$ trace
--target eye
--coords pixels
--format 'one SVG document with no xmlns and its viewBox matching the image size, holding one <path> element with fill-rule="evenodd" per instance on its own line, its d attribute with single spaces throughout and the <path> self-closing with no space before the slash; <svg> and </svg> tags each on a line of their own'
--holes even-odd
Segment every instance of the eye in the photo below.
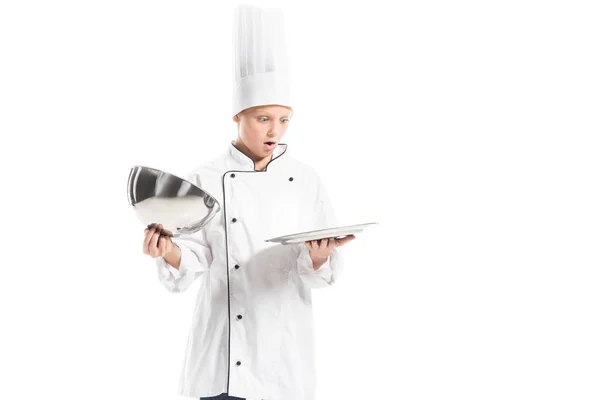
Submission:
<svg viewBox="0 0 600 400">
<path fill-rule="evenodd" d="M 281 122 L 284 123 L 289 122 L 289 119 L 285 118 L 286 119 L 282 119 Z"/>
<path fill-rule="evenodd" d="M 265 122 L 268 121 L 268 117 L 260 117 L 257 119 L 261 122 Z"/>
</svg>

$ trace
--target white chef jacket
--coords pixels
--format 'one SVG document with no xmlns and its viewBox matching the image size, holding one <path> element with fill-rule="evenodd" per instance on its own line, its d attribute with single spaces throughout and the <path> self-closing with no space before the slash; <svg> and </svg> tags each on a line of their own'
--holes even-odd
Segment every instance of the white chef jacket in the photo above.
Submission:
<svg viewBox="0 0 600 400">
<path fill-rule="evenodd" d="M 305 243 L 284 245 L 265 241 L 271 238 L 288 234 L 337 226 L 337 220 L 324 187 L 317 173 L 311 167 L 291 157 L 287 144 L 279 143 L 265 171 L 256 171 L 252 160 L 236 148 L 232 142 L 225 153 L 193 172 L 188 179 L 204 189 L 219 201 L 222 210 L 199 232 L 173 240 L 182 249 L 179 271 L 166 263 L 161 256 L 156 259 L 160 282 L 171 292 L 182 292 L 198 279 L 199 286 L 178 387 L 178 394 L 196 398 L 224 393 L 253 400 L 314 400 L 316 386 L 311 289 L 328 286 L 335 282 L 343 267 L 340 249 L 335 249 L 325 264 L 315 272 Z"/>
</svg>

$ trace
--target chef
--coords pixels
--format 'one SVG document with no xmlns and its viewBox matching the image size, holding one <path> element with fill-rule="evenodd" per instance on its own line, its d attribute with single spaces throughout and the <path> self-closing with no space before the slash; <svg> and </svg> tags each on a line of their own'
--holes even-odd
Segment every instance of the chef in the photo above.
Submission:
<svg viewBox="0 0 600 400">
<path fill-rule="evenodd" d="M 293 157 L 290 147 L 281 141 L 289 124 L 292 112 L 288 65 L 283 36 L 283 16 L 281 11 L 244 5 L 236 7 L 234 26 L 234 85 L 232 114 L 238 130 L 237 138 L 229 144 L 223 153 L 192 172 L 188 179 L 215 197 L 221 205 L 219 213 L 199 232 L 174 239 L 160 235 L 161 227 L 146 230 L 143 245 L 144 252 L 155 258 L 160 282 L 171 293 L 183 292 L 197 280 L 199 288 L 178 385 L 179 395 L 202 399 L 315 400 L 315 367 L 311 289 L 331 286 L 338 278 L 344 265 L 339 247 L 354 239 L 353 235 L 340 239 L 331 238 L 285 245 L 265 241 L 272 237 L 338 226 L 335 214 L 322 182 L 314 169 Z"/>
</svg>

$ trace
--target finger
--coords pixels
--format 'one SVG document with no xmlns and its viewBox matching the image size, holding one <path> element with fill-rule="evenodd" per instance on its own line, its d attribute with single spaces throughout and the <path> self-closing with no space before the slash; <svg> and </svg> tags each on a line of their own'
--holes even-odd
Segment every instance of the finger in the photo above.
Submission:
<svg viewBox="0 0 600 400">
<path fill-rule="evenodd" d="M 155 230 L 154 228 L 150 228 L 150 229 L 145 231 L 146 233 L 146 234 L 145 240 L 148 244 L 152 236 L 155 232 Z"/>
<path fill-rule="evenodd" d="M 337 240 L 336 241 L 336 247 L 342 246 L 355 239 L 355 236 L 353 235 L 349 235 L 344 238 Z"/>
<path fill-rule="evenodd" d="M 159 233 L 154 233 L 151 240 L 149 244 L 149 252 L 152 257 L 157 257 L 158 250 L 157 245 L 158 240 L 160 236 Z"/>
<path fill-rule="evenodd" d="M 311 249 L 310 241 L 305 241 L 304 244 L 308 249 Z"/>
<path fill-rule="evenodd" d="M 162 257 L 163 256 L 167 253 L 165 253 L 166 247 L 166 238 L 162 236 L 160 236 L 158 242 L 158 251 L 157 255 Z"/>
<path fill-rule="evenodd" d="M 331 251 L 336 248 L 336 239 L 334 238 L 330 238 L 328 245 L 328 250 Z"/>
<path fill-rule="evenodd" d="M 162 247 L 160 255 L 164 257 L 165 255 L 171 251 L 172 247 L 172 242 L 169 236 L 163 236 L 165 235 L 161 236 L 161 241 L 165 243 L 164 244 Z"/>
<path fill-rule="evenodd" d="M 170 236 L 168 236 L 165 238 L 166 246 L 165 251 L 165 255 L 168 253 L 172 251 L 173 246 L 173 242 Z"/>
<path fill-rule="evenodd" d="M 146 232 L 146 233 L 143 244 L 143 250 L 144 254 L 149 254 L 149 244 L 153 234 L 154 234 L 154 229 L 151 229 Z"/>
<path fill-rule="evenodd" d="M 317 248 L 318 248 L 318 244 L 316 240 L 312 240 L 311 243 L 312 248 L 313 250 Z"/>
<path fill-rule="evenodd" d="M 161 234 L 163 234 L 163 225 L 161 224 L 157 224 L 157 231 Z"/>
<path fill-rule="evenodd" d="M 328 238 L 325 238 L 321 239 L 319 247 L 321 249 L 323 249 L 327 248 L 328 242 Z"/>
<path fill-rule="evenodd" d="M 167 237 L 172 237 L 173 235 L 173 233 L 169 230 L 165 228 L 162 224 L 160 224 L 158 225 L 160 229 L 159 231 L 162 236 Z"/>
</svg>

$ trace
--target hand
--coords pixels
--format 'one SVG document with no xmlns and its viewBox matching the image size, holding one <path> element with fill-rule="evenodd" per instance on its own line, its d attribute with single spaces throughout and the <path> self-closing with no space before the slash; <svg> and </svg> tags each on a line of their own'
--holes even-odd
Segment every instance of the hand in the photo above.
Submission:
<svg viewBox="0 0 600 400">
<path fill-rule="evenodd" d="M 313 268 L 317 270 L 326 262 L 334 249 L 344 245 L 355 239 L 355 235 L 349 235 L 341 239 L 329 238 L 325 238 L 318 241 L 316 240 L 308 241 L 304 242 L 305 245 L 309 250 L 310 257 L 313 262 Z"/>
<path fill-rule="evenodd" d="M 163 257 L 172 251 L 174 245 L 172 241 L 170 232 L 163 228 L 162 224 L 151 224 L 145 230 L 145 236 L 143 244 L 143 253 L 151 256 L 152 258 Z"/>
</svg>

